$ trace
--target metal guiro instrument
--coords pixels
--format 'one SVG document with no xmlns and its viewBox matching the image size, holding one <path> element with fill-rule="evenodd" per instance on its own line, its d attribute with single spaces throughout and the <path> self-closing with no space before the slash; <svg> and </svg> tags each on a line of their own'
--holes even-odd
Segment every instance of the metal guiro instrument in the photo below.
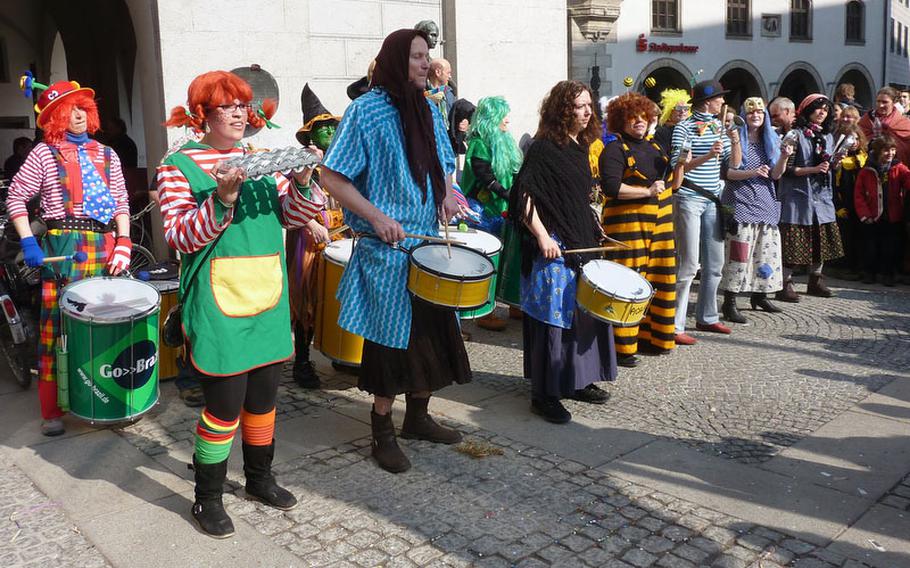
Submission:
<svg viewBox="0 0 910 568">
<path fill-rule="evenodd" d="M 229 159 L 224 162 L 225 167 L 237 167 L 243 169 L 248 177 L 254 180 L 258 180 L 264 176 L 279 172 L 284 173 L 299 172 L 306 168 L 313 167 L 321 163 L 318 155 L 303 147 L 288 147 L 268 151 L 247 153 L 240 157 Z"/>
</svg>

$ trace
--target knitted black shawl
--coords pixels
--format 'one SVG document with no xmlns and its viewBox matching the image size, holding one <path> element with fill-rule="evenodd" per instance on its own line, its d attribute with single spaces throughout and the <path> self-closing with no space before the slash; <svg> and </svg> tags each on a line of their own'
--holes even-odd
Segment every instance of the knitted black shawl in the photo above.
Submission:
<svg viewBox="0 0 910 568">
<path fill-rule="evenodd" d="M 531 221 L 530 211 L 535 211 L 548 232 L 557 236 L 565 249 L 584 248 L 598 246 L 601 239 L 601 233 L 596 216 L 590 205 L 590 194 L 593 182 L 587 152 L 575 142 L 569 141 L 567 145 L 561 146 L 547 139 L 537 139 L 530 147 L 510 193 L 510 218 L 522 235 L 522 273 L 529 274 L 535 257 L 540 254 L 536 241 L 525 225 Z M 565 260 L 568 267 L 577 269 L 597 254 L 568 254 Z M 529 199 L 533 208 L 526 213 Z"/>
</svg>

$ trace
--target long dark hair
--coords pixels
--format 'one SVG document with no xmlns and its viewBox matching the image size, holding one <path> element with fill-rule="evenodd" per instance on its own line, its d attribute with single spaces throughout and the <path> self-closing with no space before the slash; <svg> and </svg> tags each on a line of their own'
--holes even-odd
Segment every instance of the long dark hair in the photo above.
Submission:
<svg viewBox="0 0 910 568">
<path fill-rule="evenodd" d="M 383 88 L 399 112 L 410 171 L 415 182 L 422 190 L 424 203 L 427 196 L 427 178 L 429 174 L 435 203 L 439 204 L 444 200 L 446 189 L 445 175 L 438 157 L 433 115 L 430 107 L 424 95 L 424 89 L 409 82 L 410 47 L 414 38 L 420 37 L 429 44 L 427 35 L 422 31 L 411 29 L 400 29 L 386 37 L 376 58 L 376 66 L 372 77 L 371 86 Z"/>
<path fill-rule="evenodd" d="M 834 125 L 834 112 L 833 105 L 830 100 L 825 97 L 820 97 L 808 104 L 799 114 L 796 121 L 796 127 L 801 128 L 807 127 L 811 122 L 809 118 L 816 110 L 826 106 L 828 113 L 825 119 L 821 125 L 823 134 L 831 133 Z"/>
<path fill-rule="evenodd" d="M 575 99 L 584 92 L 591 96 L 590 90 L 582 82 L 565 80 L 558 83 L 553 87 L 543 100 L 541 104 L 539 125 L 534 137 L 538 139 L 547 139 L 560 146 L 564 146 L 570 141 L 569 130 L 575 119 L 574 111 Z M 592 115 L 585 129 L 577 135 L 577 141 L 582 147 L 586 147 L 592 142 L 599 137 L 601 125 L 592 109 Z"/>
</svg>

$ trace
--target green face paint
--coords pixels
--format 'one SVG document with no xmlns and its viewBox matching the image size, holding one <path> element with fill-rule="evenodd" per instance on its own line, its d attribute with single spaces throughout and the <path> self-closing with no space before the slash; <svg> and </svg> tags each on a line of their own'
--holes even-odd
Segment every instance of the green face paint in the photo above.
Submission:
<svg viewBox="0 0 910 568">
<path fill-rule="evenodd" d="M 334 125 L 323 125 L 316 128 L 312 131 L 311 138 L 313 144 L 323 151 L 327 150 L 331 142 L 337 127 Z"/>
</svg>

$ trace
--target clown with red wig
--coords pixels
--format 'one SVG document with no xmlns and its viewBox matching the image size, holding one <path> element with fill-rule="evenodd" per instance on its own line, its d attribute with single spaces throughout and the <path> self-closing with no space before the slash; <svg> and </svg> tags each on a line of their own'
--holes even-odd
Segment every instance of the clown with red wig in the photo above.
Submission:
<svg viewBox="0 0 910 568">
<path fill-rule="evenodd" d="M 105 274 L 117 275 L 129 267 L 131 249 L 128 198 L 119 158 L 113 150 L 88 137 L 99 129 L 100 121 L 93 90 L 72 81 L 60 81 L 48 86 L 36 83 L 29 72 L 21 78 L 20 84 L 28 98 L 33 90 L 44 89 L 36 104 L 37 124 L 44 132 L 44 141 L 35 146 L 12 181 L 7 200 L 9 215 L 20 238 L 26 264 L 32 267 L 44 266 L 45 256 L 86 256 L 84 263 L 64 262 L 44 267 L 42 275 L 39 351 L 39 396 L 42 418 L 42 432 L 48 436 L 64 434 L 63 413 L 57 402 L 55 347 L 60 330 L 58 291 L 69 282 Z M 26 203 L 37 195 L 40 199 L 41 215 L 49 228 L 41 246 L 33 234 L 29 222 Z"/>
<path fill-rule="evenodd" d="M 202 531 L 215 538 L 227 538 L 234 533 L 233 523 L 223 508 L 222 491 L 231 445 L 238 427 L 241 431 L 247 495 L 281 510 L 293 508 L 298 502 L 290 492 L 278 486 L 271 471 L 274 448 L 275 403 L 283 364 L 294 355 L 291 330 L 283 228 L 301 229 L 319 212 L 321 205 L 308 200 L 312 167 L 288 177 L 280 173 L 249 180 L 243 169 L 225 164 L 226 160 L 245 155 L 241 142 L 247 125 L 266 127 L 275 109 L 274 101 L 264 101 L 262 108 L 252 108 L 252 87 L 235 74 L 216 70 L 196 77 L 189 86 L 186 106 L 173 108 L 167 126 L 188 127 L 203 135 L 199 142 L 189 141 L 165 159 L 156 172 L 166 241 L 181 254 L 180 298 L 182 303 L 182 323 L 188 357 L 199 377 L 206 403 L 197 425 L 193 460 L 196 485 L 192 514 Z"/>
</svg>

